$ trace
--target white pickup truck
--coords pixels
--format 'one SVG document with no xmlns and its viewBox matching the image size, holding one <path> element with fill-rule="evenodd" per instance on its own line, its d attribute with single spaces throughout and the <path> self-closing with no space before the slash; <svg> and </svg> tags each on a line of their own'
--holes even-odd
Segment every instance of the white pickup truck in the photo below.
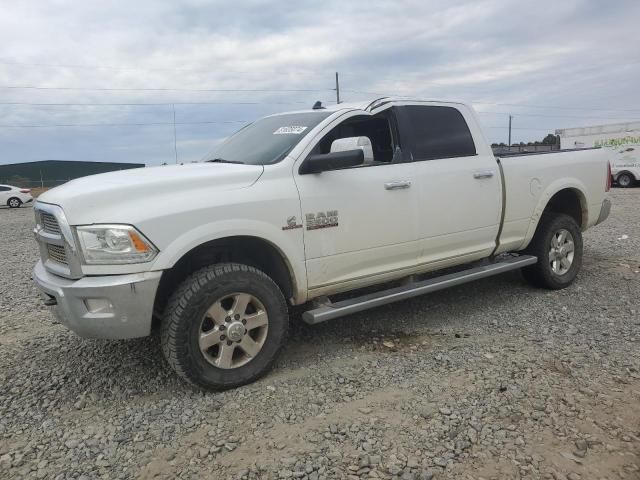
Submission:
<svg viewBox="0 0 640 480">
<path fill-rule="evenodd" d="M 303 320 L 311 324 L 521 267 L 531 284 L 552 289 L 567 287 L 576 277 L 583 259 L 582 232 L 607 218 L 611 206 L 605 195 L 610 186 L 607 157 L 598 149 L 496 157 L 485 140 L 475 112 L 465 104 L 384 98 L 361 104 L 342 104 L 268 116 L 248 125 L 220 145 L 208 162 L 122 171 L 78 179 L 42 194 L 35 205 L 35 236 L 42 252 L 33 277 L 62 323 L 83 337 L 118 339 L 147 336 L 158 329 L 165 358 L 179 375 L 201 388 L 216 389 L 233 387 L 256 380 L 270 368 L 288 333 L 288 306 L 304 305 Z"/>
</svg>

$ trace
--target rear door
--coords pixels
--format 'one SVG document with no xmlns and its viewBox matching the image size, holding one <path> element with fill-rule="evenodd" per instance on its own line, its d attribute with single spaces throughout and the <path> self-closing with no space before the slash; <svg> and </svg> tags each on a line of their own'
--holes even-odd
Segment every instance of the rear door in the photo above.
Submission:
<svg viewBox="0 0 640 480">
<path fill-rule="evenodd" d="M 502 196 L 501 176 L 497 162 L 481 133 L 472 111 L 459 104 L 407 104 L 396 107 L 402 135 L 408 137 L 414 173 L 420 189 L 418 210 L 420 219 L 419 234 L 421 246 L 419 258 L 419 264 L 454 264 L 486 257 L 493 251 L 500 224 Z"/>
</svg>

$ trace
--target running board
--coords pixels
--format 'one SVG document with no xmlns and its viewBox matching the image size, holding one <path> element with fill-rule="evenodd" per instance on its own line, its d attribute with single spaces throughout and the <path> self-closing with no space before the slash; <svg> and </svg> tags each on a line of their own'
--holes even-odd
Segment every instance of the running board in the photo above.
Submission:
<svg viewBox="0 0 640 480">
<path fill-rule="evenodd" d="M 453 273 L 369 294 L 359 297 L 341 301 L 304 312 L 302 316 L 303 321 L 308 324 L 315 324 L 383 305 L 433 292 L 517 269 L 537 263 L 537 257 L 528 255 L 523 255 L 516 257 L 511 257 L 506 260 Z"/>
</svg>

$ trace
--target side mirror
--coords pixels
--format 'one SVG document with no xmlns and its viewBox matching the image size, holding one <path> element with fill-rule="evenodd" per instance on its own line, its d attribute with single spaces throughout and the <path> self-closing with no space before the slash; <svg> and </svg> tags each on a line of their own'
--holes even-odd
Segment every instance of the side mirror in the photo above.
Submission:
<svg viewBox="0 0 640 480">
<path fill-rule="evenodd" d="M 305 174 L 320 173 L 324 171 L 334 170 L 361 165 L 364 161 L 364 152 L 360 149 L 350 150 L 325 154 L 318 154 L 309 156 L 301 165 L 299 169 L 299 174 Z"/>
<path fill-rule="evenodd" d="M 350 137 L 333 140 L 331 147 L 330 152 L 333 153 L 358 149 L 362 150 L 364 154 L 364 163 L 367 164 L 373 163 L 374 158 L 371 140 L 365 136 L 360 136 L 358 137 Z"/>
</svg>

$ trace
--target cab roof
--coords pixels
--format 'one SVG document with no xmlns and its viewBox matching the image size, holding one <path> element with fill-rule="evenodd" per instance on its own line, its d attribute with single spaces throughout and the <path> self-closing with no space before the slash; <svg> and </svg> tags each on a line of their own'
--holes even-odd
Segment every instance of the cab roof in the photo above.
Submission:
<svg viewBox="0 0 640 480">
<path fill-rule="evenodd" d="M 335 112 L 343 110 L 358 110 L 369 111 L 385 104 L 392 102 L 405 102 L 428 103 L 432 103 L 458 105 L 465 105 L 461 102 L 446 101 L 431 99 L 419 99 L 408 97 L 390 97 L 379 97 L 364 101 L 354 102 L 344 102 L 337 104 L 332 104 L 324 105 L 320 108 L 312 109 L 314 108 L 285 112 L 280 112 L 272 115 L 291 113 L 329 112 Z"/>
</svg>

